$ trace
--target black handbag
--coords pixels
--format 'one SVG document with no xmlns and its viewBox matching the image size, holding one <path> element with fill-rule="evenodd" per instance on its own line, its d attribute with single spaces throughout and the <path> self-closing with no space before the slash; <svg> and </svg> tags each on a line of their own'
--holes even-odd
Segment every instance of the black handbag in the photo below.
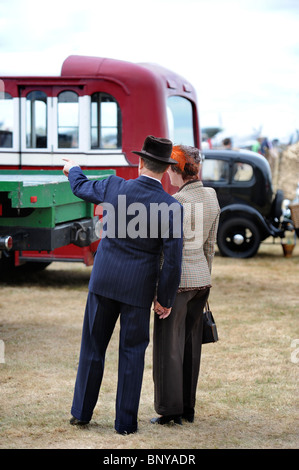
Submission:
<svg viewBox="0 0 299 470">
<path fill-rule="evenodd" d="M 216 342 L 218 341 L 218 334 L 216 324 L 211 311 L 209 307 L 209 303 L 207 302 L 203 312 L 203 329 L 202 342 L 203 344 L 207 343 Z"/>
</svg>

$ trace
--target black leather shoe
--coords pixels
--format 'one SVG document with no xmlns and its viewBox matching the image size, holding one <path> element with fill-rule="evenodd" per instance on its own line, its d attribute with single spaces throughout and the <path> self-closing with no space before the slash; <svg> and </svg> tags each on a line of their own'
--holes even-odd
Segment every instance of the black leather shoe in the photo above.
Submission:
<svg viewBox="0 0 299 470">
<path fill-rule="evenodd" d="M 119 431 L 115 430 L 115 433 L 122 435 L 126 435 L 133 434 L 137 433 L 137 430 L 133 431 L 128 431 L 130 432 L 126 431 Z"/>
<path fill-rule="evenodd" d="M 194 421 L 194 414 L 190 414 L 184 413 L 182 416 L 183 419 L 191 423 L 195 422 Z"/>
<path fill-rule="evenodd" d="M 76 425 L 81 426 L 89 424 L 89 421 L 82 421 L 74 417 L 73 416 L 70 420 L 70 424 L 72 425 Z"/>
<path fill-rule="evenodd" d="M 195 411 L 194 413 L 194 408 L 190 407 L 185 407 L 184 410 L 182 417 L 185 420 L 191 423 L 195 422 L 194 421 L 194 417 Z"/>
<path fill-rule="evenodd" d="M 163 416 L 155 418 L 152 418 L 151 421 L 152 424 L 158 424 L 162 425 L 170 423 L 172 420 L 176 424 L 182 425 L 181 415 L 169 415 L 167 416 Z"/>
</svg>

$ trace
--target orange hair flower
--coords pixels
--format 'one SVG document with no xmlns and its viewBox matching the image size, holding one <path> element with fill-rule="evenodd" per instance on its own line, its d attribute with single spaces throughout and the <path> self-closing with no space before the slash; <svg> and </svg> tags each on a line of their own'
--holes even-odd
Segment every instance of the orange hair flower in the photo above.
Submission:
<svg viewBox="0 0 299 470">
<path fill-rule="evenodd" d="M 172 158 L 178 162 L 178 164 L 176 165 L 183 173 L 185 165 L 187 163 L 187 159 L 185 154 L 181 148 L 179 147 L 181 146 L 174 146 L 172 152 L 171 158 Z"/>
<path fill-rule="evenodd" d="M 179 163 L 173 166 L 172 170 L 177 173 L 181 173 L 184 180 L 198 179 L 199 166 L 202 160 L 201 155 L 198 149 L 190 146 L 181 145 L 177 145 L 173 147 L 173 149 L 171 157 Z"/>
</svg>

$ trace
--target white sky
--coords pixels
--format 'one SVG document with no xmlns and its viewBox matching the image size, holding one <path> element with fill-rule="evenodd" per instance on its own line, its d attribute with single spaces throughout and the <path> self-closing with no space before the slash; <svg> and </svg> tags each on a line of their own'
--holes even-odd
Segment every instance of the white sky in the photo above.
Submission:
<svg viewBox="0 0 299 470">
<path fill-rule="evenodd" d="M 64 58 L 72 54 L 92 55 L 136 62 L 155 62 L 179 73 L 192 83 L 197 92 L 201 127 L 222 125 L 228 134 L 250 134 L 253 129 L 262 128 L 262 132 L 270 138 L 284 139 L 299 128 L 299 0 L 152 0 L 146 5 L 140 0 L 53 0 L 46 2 L 35 0 L 0 0 L 0 76 L 11 75 L 59 75 Z"/>
</svg>

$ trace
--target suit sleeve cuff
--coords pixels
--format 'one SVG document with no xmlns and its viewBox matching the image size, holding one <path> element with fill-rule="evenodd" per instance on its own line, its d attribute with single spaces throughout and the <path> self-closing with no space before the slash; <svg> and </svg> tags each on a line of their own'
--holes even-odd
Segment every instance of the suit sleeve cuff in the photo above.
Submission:
<svg viewBox="0 0 299 470">
<path fill-rule="evenodd" d="M 81 169 L 82 168 L 78 165 L 74 165 L 69 168 L 69 173 L 73 168 L 77 168 Z"/>
</svg>

